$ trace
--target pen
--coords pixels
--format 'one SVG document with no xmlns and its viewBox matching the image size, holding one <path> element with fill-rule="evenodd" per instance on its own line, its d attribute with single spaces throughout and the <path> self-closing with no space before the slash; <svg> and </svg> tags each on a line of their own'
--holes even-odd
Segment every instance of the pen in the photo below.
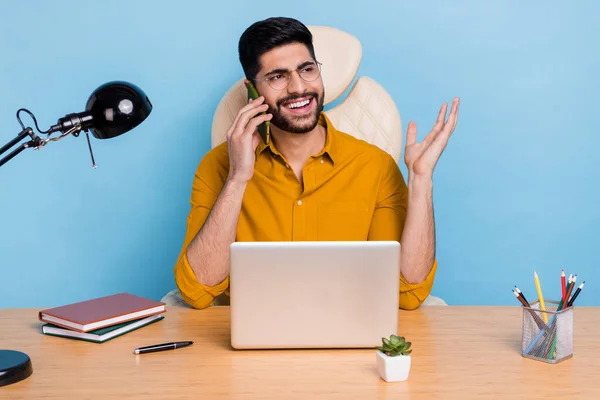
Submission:
<svg viewBox="0 0 600 400">
<path fill-rule="evenodd" d="M 184 341 L 180 342 L 175 342 L 165 343 L 147 346 L 136 348 L 133 353 L 137 355 L 146 353 L 155 352 L 169 350 L 173 350 L 175 349 L 189 346 L 193 344 L 193 341 Z"/>
</svg>

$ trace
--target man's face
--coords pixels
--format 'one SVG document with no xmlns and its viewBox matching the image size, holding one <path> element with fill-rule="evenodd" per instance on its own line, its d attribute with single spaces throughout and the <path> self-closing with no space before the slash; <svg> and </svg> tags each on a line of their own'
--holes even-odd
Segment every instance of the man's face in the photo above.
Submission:
<svg viewBox="0 0 600 400">
<path fill-rule="evenodd" d="M 273 115 L 271 123 L 280 129 L 292 133 L 305 133 L 314 129 L 317 125 L 319 116 L 323 108 L 324 94 L 324 88 L 318 66 L 305 45 L 296 43 L 276 48 L 262 55 L 260 59 L 261 70 L 257 75 L 257 91 L 265 97 L 265 101 L 269 106 L 268 112 Z M 299 75 L 301 74 L 306 78 L 313 78 L 312 74 L 319 75 L 315 80 L 308 82 Z M 285 86 L 286 76 L 290 78 L 287 87 L 279 87 Z"/>
</svg>

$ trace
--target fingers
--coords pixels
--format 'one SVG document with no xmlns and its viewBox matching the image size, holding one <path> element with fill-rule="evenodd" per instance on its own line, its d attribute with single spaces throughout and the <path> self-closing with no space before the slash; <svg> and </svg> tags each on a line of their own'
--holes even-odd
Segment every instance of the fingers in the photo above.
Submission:
<svg viewBox="0 0 600 400">
<path fill-rule="evenodd" d="M 252 104 L 254 100 L 250 98 L 247 104 L 239 110 L 231 125 L 227 135 L 228 138 L 232 135 L 236 128 L 238 124 L 240 117 L 243 113 L 249 109 L 250 104 Z M 264 100 L 262 96 L 258 98 L 254 104 L 258 104 Z"/>
<path fill-rule="evenodd" d="M 452 131 L 454 131 L 455 128 L 457 123 L 458 117 L 458 112 L 460 103 L 460 99 L 459 98 L 455 98 L 456 103 L 455 114 L 454 123 L 452 127 Z"/>
<path fill-rule="evenodd" d="M 436 153 L 441 153 L 445 147 L 450 136 L 456 126 L 458 115 L 459 98 L 453 99 L 450 114 L 447 121 L 445 121 L 448 105 L 446 102 L 442 105 L 438 114 L 436 122 L 432 129 L 423 140 L 423 143 L 428 147 L 433 147 L 433 151 Z M 416 137 L 417 133 L 416 124 L 411 121 L 408 126 L 406 141 L 406 146 L 410 146 L 416 143 Z"/>
<path fill-rule="evenodd" d="M 450 129 L 450 134 L 454 129 L 456 123 L 458 107 L 458 97 L 452 100 L 452 105 L 448 119 L 444 122 L 446 115 L 448 106 L 447 102 L 443 104 L 438 115 L 436 122 L 431 132 L 434 140 L 442 132 L 448 135 L 448 129 Z"/>
<path fill-rule="evenodd" d="M 459 106 L 458 98 L 455 98 L 452 103 L 452 107 L 448 119 L 443 128 L 442 131 L 444 135 L 445 136 L 449 137 L 452 132 L 453 132 L 456 125 L 458 112 L 458 104 Z"/>
<path fill-rule="evenodd" d="M 232 134 L 237 131 L 239 126 L 240 120 L 244 114 L 257 108 L 258 107 L 263 106 L 263 110 L 257 110 L 254 114 L 258 113 L 260 111 L 265 111 L 269 108 L 266 104 L 262 104 L 264 101 L 264 97 L 261 96 L 255 100 L 250 97 L 248 104 L 247 104 L 239 110 L 227 134 L 228 141 Z M 245 124 L 241 126 L 243 132 Z"/>
<path fill-rule="evenodd" d="M 260 104 L 258 105 L 254 105 L 254 107 L 250 108 L 243 112 L 241 114 L 232 135 L 241 134 L 244 132 L 250 120 L 259 114 L 268 110 L 268 104 Z"/>
<path fill-rule="evenodd" d="M 431 131 L 437 131 L 441 129 L 442 129 L 447 111 L 447 104 L 445 101 L 441 107 L 435 124 Z"/>
<path fill-rule="evenodd" d="M 446 102 L 441 105 L 436 122 L 430 131 L 423 140 L 424 144 L 430 145 L 435 139 L 444 127 L 444 122 L 447 111 L 447 104 Z"/>
<path fill-rule="evenodd" d="M 406 142 L 405 146 L 409 146 L 415 144 L 416 142 L 417 130 L 415 122 L 410 121 L 407 130 Z"/>
<path fill-rule="evenodd" d="M 458 110 L 459 103 L 458 98 L 455 98 L 452 103 L 452 107 L 448 119 L 443 128 L 433 141 L 432 145 L 435 149 L 436 153 L 441 153 L 447 145 L 448 140 L 450 136 L 453 132 L 457 122 Z"/>
<path fill-rule="evenodd" d="M 266 114 L 262 114 L 251 119 L 246 126 L 243 132 L 245 134 L 251 134 L 255 132 L 260 124 L 271 119 L 272 118 L 272 114 L 268 113 Z"/>
</svg>

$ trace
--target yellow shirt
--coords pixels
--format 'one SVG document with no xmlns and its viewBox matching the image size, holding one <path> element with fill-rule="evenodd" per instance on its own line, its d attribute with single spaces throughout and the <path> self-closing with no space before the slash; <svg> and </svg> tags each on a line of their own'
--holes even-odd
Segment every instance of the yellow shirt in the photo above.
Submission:
<svg viewBox="0 0 600 400">
<path fill-rule="evenodd" d="M 318 120 L 327 130 L 325 149 L 310 158 L 304 166 L 302 184 L 284 158 L 272 144 L 266 146 L 262 140 L 257 148 L 254 175 L 246 187 L 236 233 L 236 241 L 340 241 L 391 240 L 400 242 L 406 217 L 408 189 L 396 162 L 388 153 L 375 146 L 335 129 L 323 112 Z M 228 295 L 229 278 L 212 287 L 201 284 L 197 279 L 186 257 L 186 248 L 201 228 L 226 181 L 229 169 L 227 141 L 209 151 L 199 163 L 192 188 L 191 205 L 183 247 L 174 269 L 176 283 L 187 303 L 196 308 L 208 308 L 221 293 Z M 423 283 L 410 284 L 401 275 L 399 308 L 415 310 L 425 299 L 432 289 L 437 263 L 435 262 Z"/>
</svg>

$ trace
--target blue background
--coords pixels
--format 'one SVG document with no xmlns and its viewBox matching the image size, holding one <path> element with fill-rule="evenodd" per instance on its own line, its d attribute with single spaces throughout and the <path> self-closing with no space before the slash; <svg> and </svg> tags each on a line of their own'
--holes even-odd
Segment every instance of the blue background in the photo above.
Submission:
<svg viewBox="0 0 600 400">
<path fill-rule="evenodd" d="M 83 111 L 88 96 L 99 84 L 116 79 L 129 80 L 144 89 L 155 106 L 151 117 L 135 131 L 108 141 L 91 141 L 99 169 L 92 169 L 85 136 L 65 138 L 38 151 L 27 150 L 0 169 L 0 307 L 44 307 L 125 291 L 157 299 L 175 286 L 172 269 L 182 243 L 193 175 L 200 158 L 209 150 L 212 117 L 219 100 L 242 73 L 236 54 L 238 37 L 253 21 L 275 15 L 294 16 L 308 25 L 328 25 L 350 32 L 362 41 L 364 56 L 359 73 L 378 80 L 390 92 L 401 112 L 404 131 L 409 120 L 417 122 L 420 140 L 431 127 L 442 102 L 461 96 L 460 122 L 434 174 L 434 192 L 439 268 L 433 292 L 451 304 L 517 305 L 510 289 L 517 283 L 531 300 L 536 297 L 532 271 L 539 273 L 546 298 L 559 296 L 559 275 L 562 267 L 587 282 L 578 304 L 599 305 L 600 292 L 594 288 L 600 279 L 594 250 L 598 235 L 599 136 L 597 130 L 600 59 L 598 51 L 600 2 L 527 1 L 463 2 L 329 1 L 279 2 L 113 1 L 0 2 L 0 146 L 21 131 L 14 114 L 22 106 L 34 112 L 43 130 L 68 113 Z"/>
</svg>

